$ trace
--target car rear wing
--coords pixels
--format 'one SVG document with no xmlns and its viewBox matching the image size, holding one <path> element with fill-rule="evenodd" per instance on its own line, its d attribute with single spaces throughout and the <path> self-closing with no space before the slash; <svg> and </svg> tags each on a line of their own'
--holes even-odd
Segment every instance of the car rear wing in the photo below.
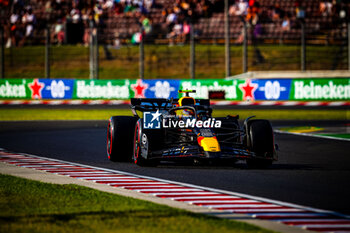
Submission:
<svg viewBox="0 0 350 233">
<path fill-rule="evenodd" d="M 143 110 L 147 111 L 151 110 L 164 109 L 169 109 L 173 107 L 171 100 L 158 98 L 131 98 L 131 107 L 141 111 Z"/>
<path fill-rule="evenodd" d="M 174 98 L 169 99 L 159 98 L 131 98 L 131 109 L 133 113 L 135 116 L 137 115 L 136 110 L 141 112 L 150 111 L 165 110 L 169 110 L 175 107 L 178 107 L 178 99 L 172 99 Z M 209 99 L 196 99 L 196 106 L 203 108 L 208 108 L 210 107 L 210 103 Z"/>
</svg>

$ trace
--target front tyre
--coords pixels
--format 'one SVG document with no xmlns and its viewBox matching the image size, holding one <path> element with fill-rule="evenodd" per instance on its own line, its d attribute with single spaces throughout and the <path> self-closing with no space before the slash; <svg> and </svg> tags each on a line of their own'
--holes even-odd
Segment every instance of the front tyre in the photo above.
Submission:
<svg viewBox="0 0 350 233">
<path fill-rule="evenodd" d="M 107 152 L 108 158 L 112 161 L 129 161 L 131 156 L 133 152 L 134 129 L 137 118 L 130 116 L 112 116 L 109 120 L 107 131 Z"/>
<path fill-rule="evenodd" d="M 247 165 L 252 168 L 266 168 L 272 165 L 273 160 L 274 148 L 274 139 L 272 126 L 268 120 L 249 120 L 247 127 L 247 145 L 250 150 L 256 154 L 260 158 L 252 158 L 247 160 Z"/>
</svg>

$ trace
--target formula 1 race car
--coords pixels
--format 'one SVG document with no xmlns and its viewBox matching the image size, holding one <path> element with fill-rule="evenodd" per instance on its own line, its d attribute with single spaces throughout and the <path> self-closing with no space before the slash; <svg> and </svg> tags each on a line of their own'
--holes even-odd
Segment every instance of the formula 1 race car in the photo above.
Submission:
<svg viewBox="0 0 350 233">
<path fill-rule="evenodd" d="M 178 91 L 186 95 L 179 99 L 131 98 L 131 109 L 134 116 L 114 116 L 109 119 L 107 134 L 107 150 L 108 158 L 112 161 L 131 161 L 141 166 L 156 166 L 160 161 L 169 160 L 189 160 L 197 162 L 224 160 L 233 161 L 246 160 L 248 167 L 265 168 L 271 165 L 277 158 L 272 127 L 268 120 L 247 118 L 240 126 L 237 116 L 232 116 L 212 118 L 212 110 L 208 99 L 194 99 L 188 95 L 196 91 Z"/>
</svg>

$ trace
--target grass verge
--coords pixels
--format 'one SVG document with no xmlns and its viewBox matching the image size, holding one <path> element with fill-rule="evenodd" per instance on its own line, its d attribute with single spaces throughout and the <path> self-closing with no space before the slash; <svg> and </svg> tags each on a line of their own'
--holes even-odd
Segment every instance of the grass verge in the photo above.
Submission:
<svg viewBox="0 0 350 233">
<path fill-rule="evenodd" d="M 0 232 L 97 232 L 101 233 L 106 232 L 179 232 L 183 233 L 188 232 L 214 233 L 237 232 L 247 233 L 252 232 L 272 232 L 248 224 L 196 214 L 148 202 L 107 193 L 102 192 L 88 188 L 75 185 L 60 185 L 44 183 L 0 174 Z"/>
<path fill-rule="evenodd" d="M 0 121 L 18 121 L 41 120 L 106 120 L 115 115 L 131 115 L 131 111 L 128 109 L 54 109 L 32 108 L 28 109 L 18 108 L 0 108 Z M 259 118 L 274 120 L 345 120 L 350 119 L 350 111 L 345 109 L 341 110 L 307 110 L 269 109 L 232 109 L 228 110 L 222 109 L 217 109 L 213 111 L 213 116 L 215 117 L 231 115 L 240 115 L 241 120 L 253 115 Z"/>
</svg>

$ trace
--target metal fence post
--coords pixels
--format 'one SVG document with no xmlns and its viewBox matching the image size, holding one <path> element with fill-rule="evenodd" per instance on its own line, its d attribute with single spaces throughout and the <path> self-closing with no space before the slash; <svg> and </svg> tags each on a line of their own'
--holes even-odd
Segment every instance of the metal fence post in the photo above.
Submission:
<svg viewBox="0 0 350 233">
<path fill-rule="evenodd" d="M 247 36 L 247 25 L 245 21 L 243 19 L 243 50 L 242 54 L 243 58 L 242 67 L 243 65 L 243 73 L 246 73 L 248 71 L 248 67 L 247 58 L 248 58 L 247 51 L 247 43 L 248 45 Z"/>
<path fill-rule="evenodd" d="M 142 24 L 140 30 L 141 36 L 139 46 L 139 77 L 140 79 L 144 79 L 144 32 L 143 34 L 144 30 Z"/>
<path fill-rule="evenodd" d="M 301 22 L 301 71 L 305 71 L 306 69 L 306 51 L 305 34 L 305 23 L 303 19 L 299 22 Z"/>
<path fill-rule="evenodd" d="M 193 25 L 191 22 L 190 27 L 190 75 L 191 79 L 195 79 L 195 49 L 194 32 Z"/>
<path fill-rule="evenodd" d="M 45 78 L 49 79 L 50 77 L 50 28 L 51 27 L 47 26 L 45 32 Z"/>
<path fill-rule="evenodd" d="M 4 31 L 2 26 L 0 26 L 0 79 L 4 79 L 5 78 L 4 75 Z"/>
<path fill-rule="evenodd" d="M 94 79 L 99 79 L 99 52 L 98 35 L 98 29 L 96 26 L 94 29 L 94 34 L 93 32 L 94 38 L 94 60 L 95 58 L 94 63 L 94 72 L 95 76 Z"/>
<path fill-rule="evenodd" d="M 90 75 L 89 73 L 90 79 L 94 79 L 94 48 L 93 49 L 94 43 L 93 28 L 93 22 L 94 21 L 90 20 L 89 25 L 90 32 L 89 39 L 89 61 Z"/>
<path fill-rule="evenodd" d="M 227 0 L 225 0 L 225 59 L 226 73 L 226 77 L 232 76 L 231 75 L 230 70 L 231 72 L 230 65 L 230 36 L 229 19 L 229 1 Z"/>
</svg>

